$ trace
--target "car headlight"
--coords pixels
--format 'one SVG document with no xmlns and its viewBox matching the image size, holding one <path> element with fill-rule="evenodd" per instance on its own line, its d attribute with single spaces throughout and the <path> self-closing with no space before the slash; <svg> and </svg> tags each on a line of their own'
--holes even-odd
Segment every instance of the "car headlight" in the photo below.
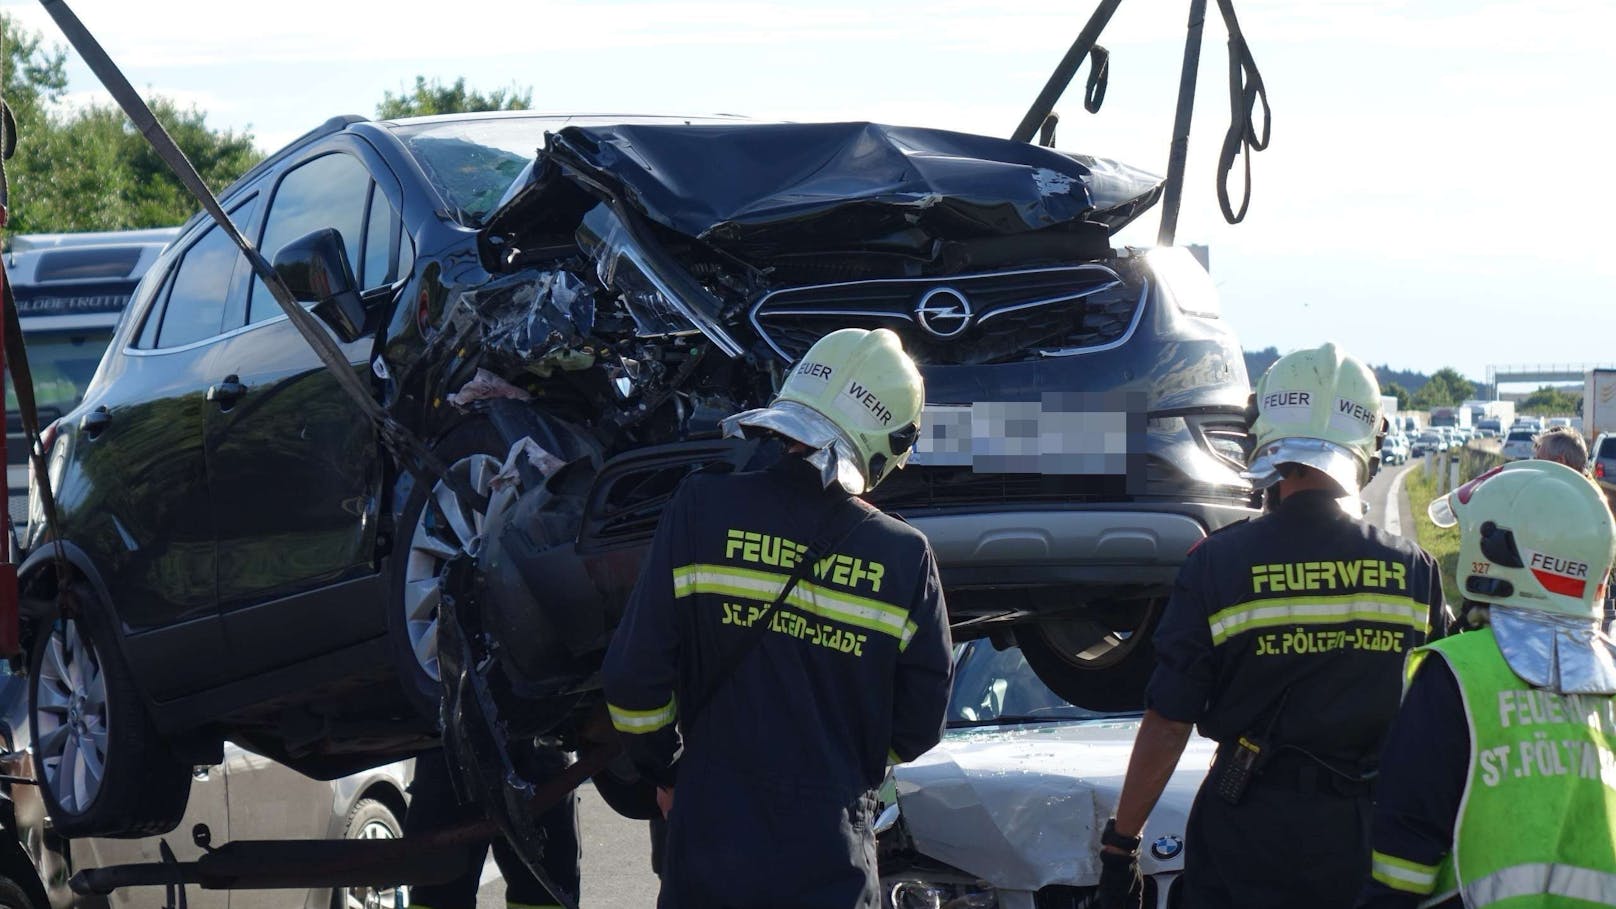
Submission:
<svg viewBox="0 0 1616 909">
<path fill-rule="evenodd" d="M 933 880 L 912 879 L 896 881 L 890 885 L 886 906 L 890 909 L 998 909 L 999 903 L 996 890 L 984 882 L 952 882 Z"/>
</svg>

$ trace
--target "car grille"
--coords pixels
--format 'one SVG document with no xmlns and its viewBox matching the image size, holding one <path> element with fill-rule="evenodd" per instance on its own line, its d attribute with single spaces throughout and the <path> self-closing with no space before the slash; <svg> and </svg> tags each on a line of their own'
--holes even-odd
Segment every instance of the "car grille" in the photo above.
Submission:
<svg viewBox="0 0 1616 909">
<path fill-rule="evenodd" d="M 1041 351 L 1080 351 L 1123 340 L 1135 320 L 1144 299 L 1142 288 L 1130 288 L 1115 271 L 1099 264 L 960 276 L 858 281 L 783 289 L 766 294 L 752 309 L 752 324 L 779 355 L 795 363 L 818 338 L 843 327 L 888 328 L 900 334 L 906 349 L 921 363 L 945 365 L 972 364 L 1037 358 Z M 928 315 L 919 311 L 924 300 L 932 309 Z"/>
<path fill-rule="evenodd" d="M 1127 477 L 1122 475 L 1048 475 L 1017 473 L 979 473 L 966 466 L 950 467 L 911 466 L 893 473 L 867 498 L 880 508 L 895 509 L 1011 503 L 1086 503 L 1124 500 L 1127 494 Z"/>
</svg>

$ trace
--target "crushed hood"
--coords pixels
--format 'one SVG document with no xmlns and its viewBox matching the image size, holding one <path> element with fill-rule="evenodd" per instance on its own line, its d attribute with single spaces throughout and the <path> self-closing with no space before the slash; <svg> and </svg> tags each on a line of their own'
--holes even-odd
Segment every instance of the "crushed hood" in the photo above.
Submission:
<svg viewBox="0 0 1616 909">
<path fill-rule="evenodd" d="M 857 122 L 796 124 L 753 123 L 574 126 L 549 134 L 547 145 L 489 222 L 492 229 L 575 207 L 578 182 L 615 195 L 657 224 L 736 253 L 842 248 L 859 243 L 923 250 L 934 241 L 1008 236 L 1060 226 L 1100 225 L 1113 233 L 1154 203 L 1161 191 L 1160 178 L 1119 163 L 996 138 L 937 130 Z"/>
<path fill-rule="evenodd" d="M 1049 885 L 1093 886 L 1099 881 L 1100 832 L 1115 808 L 1139 723 L 1137 719 L 1062 723 L 950 733 L 941 744 L 917 760 L 893 769 L 900 812 L 919 852 L 1006 890 L 1035 891 Z M 1145 828 L 1140 863 L 1144 875 L 1182 869 L 1185 828 L 1190 805 L 1212 759 L 1214 743 L 1198 737 L 1192 739 Z"/>
</svg>

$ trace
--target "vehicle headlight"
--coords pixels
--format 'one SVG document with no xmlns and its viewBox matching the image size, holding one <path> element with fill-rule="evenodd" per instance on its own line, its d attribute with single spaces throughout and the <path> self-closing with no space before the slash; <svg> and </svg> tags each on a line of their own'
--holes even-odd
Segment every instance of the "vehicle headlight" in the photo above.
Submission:
<svg viewBox="0 0 1616 909">
<path fill-rule="evenodd" d="M 996 890 L 984 882 L 955 882 L 916 879 L 912 880 L 900 880 L 890 885 L 886 906 L 890 909 L 998 909 L 999 903 Z"/>
</svg>

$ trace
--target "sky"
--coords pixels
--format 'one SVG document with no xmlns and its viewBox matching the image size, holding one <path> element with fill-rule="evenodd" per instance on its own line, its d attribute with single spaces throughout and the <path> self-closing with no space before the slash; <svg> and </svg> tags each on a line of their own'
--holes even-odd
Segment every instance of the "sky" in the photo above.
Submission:
<svg viewBox="0 0 1616 909">
<path fill-rule="evenodd" d="M 1234 0 L 1273 109 L 1271 146 L 1253 157 L 1253 199 L 1244 224 L 1225 225 L 1214 194 L 1215 162 L 1230 119 L 1225 29 L 1213 2 L 1206 22 L 1179 242 L 1207 244 L 1227 317 L 1249 350 L 1274 345 L 1284 351 L 1331 341 L 1370 362 L 1429 372 L 1447 365 L 1480 380 L 1492 364 L 1616 364 L 1616 183 L 1610 175 L 1616 76 L 1607 37 L 1616 31 L 1616 4 L 1605 0 Z M 217 0 L 68 0 L 137 89 L 198 106 L 214 127 L 249 130 L 267 152 L 337 113 L 373 114 L 385 91 L 403 92 L 418 75 L 450 81 L 463 75 L 474 89 L 531 88 L 536 110 L 582 113 L 731 113 L 786 120 L 865 120 L 1009 135 L 1087 19 L 1092 0 L 554 0 L 427 2 L 423 0 L 278 0 L 256 14 L 222 13 Z M 1082 72 L 1060 104 L 1059 148 L 1115 158 L 1165 174 L 1189 0 L 1125 0 L 1100 41 L 1111 51 L 1109 90 L 1100 114 L 1086 114 L 1081 103 Z M 54 43 L 66 43 L 38 3 L 0 0 L 0 7 Z M 110 102 L 88 69 L 70 53 L 70 103 Z M 1159 212 L 1153 210 L 1119 239 L 1144 246 L 1154 242 Z"/>
</svg>

